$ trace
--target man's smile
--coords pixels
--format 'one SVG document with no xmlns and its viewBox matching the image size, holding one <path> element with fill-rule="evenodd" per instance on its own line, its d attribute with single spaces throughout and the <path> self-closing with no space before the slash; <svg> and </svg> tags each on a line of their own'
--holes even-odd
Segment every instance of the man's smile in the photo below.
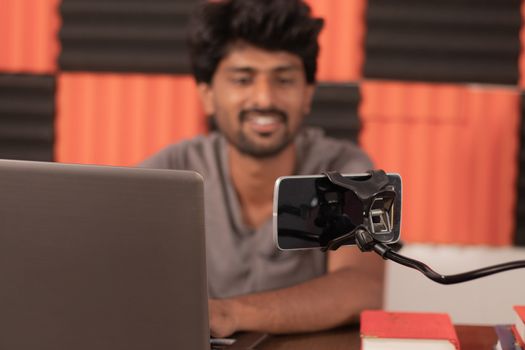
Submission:
<svg viewBox="0 0 525 350">
<path fill-rule="evenodd" d="M 274 132 L 278 129 L 283 125 L 283 121 L 280 117 L 273 115 L 251 115 L 244 121 L 247 123 L 251 130 L 261 134 L 269 134 Z"/>
<path fill-rule="evenodd" d="M 240 115 L 240 121 L 245 125 L 252 131 L 263 136 L 269 136 L 276 131 L 281 128 L 286 124 L 288 118 L 286 113 L 282 111 L 274 109 L 270 109 L 266 110 L 258 110 L 242 111 Z"/>
</svg>

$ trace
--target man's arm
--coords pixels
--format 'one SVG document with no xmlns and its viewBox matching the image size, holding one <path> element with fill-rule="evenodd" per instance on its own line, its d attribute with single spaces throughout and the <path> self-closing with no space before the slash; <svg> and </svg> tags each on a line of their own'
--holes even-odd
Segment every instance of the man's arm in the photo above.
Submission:
<svg viewBox="0 0 525 350">
<path fill-rule="evenodd" d="M 330 328 L 358 320 L 360 312 L 365 309 L 373 309 L 382 307 L 384 270 L 384 262 L 378 255 L 371 253 L 362 253 L 355 247 L 343 247 L 338 250 L 329 252 L 328 261 L 328 273 L 323 276 L 292 287 L 278 290 L 241 296 L 234 298 L 209 301 L 210 323 L 211 335 L 219 337 L 225 337 L 237 331 L 255 331 L 273 333 L 286 333 L 316 331 Z"/>
</svg>

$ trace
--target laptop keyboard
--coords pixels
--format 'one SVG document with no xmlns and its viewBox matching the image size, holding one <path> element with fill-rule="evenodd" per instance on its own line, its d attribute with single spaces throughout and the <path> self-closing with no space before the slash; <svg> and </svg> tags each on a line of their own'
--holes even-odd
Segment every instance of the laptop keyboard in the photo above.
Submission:
<svg viewBox="0 0 525 350">
<path fill-rule="evenodd" d="M 210 338 L 210 342 L 211 350 L 217 350 L 226 349 L 232 345 L 236 342 L 236 339 L 232 338 Z"/>
<path fill-rule="evenodd" d="M 229 338 L 210 338 L 210 350 L 222 350 L 226 349 L 231 350 L 245 350 L 256 349 L 256 346 L 262 343 L 266 339 L 268 335 L 264 333 L 248 332 L 239 333 Z"/>
</svg>

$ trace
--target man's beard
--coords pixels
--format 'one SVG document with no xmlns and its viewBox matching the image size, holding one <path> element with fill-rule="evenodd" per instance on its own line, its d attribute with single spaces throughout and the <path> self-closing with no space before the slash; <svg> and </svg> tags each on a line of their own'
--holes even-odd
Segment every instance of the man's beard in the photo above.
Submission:
<svg viewBox="0 0 525 350">
<path fill-rule="evenodd" d="M 283 151 L 293 140 L 294 136 L 290 131 L 288 127 L 288 116 L 286 112 L 276 109 L 251 109 L 249 110 L 242 110 L 239 114 L 239 119 L 241 127 L 237 133 L 236 137 L 225 134 L 229 142 L 241 153 L 256 158 L 267 158 L 275 156 Z M 279 140 L 270 145 L 261 145 L 251 140 L 243 130 L 243 125 L 247 120 L 251 114 L 267 115 L 271 115 L 280 119 L 284 126 L 284 132 Z M 265 137 L 264 133 L 259 136 Z M 271 137 L 270 133 L 267 137 Z"/>
</svg>

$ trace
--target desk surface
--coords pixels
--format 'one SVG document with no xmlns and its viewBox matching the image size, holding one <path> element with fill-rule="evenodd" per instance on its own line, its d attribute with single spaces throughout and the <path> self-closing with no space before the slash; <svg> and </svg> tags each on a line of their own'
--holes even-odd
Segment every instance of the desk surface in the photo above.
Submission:
<svg viewBox="0 0 525 350">
<path fill-rule="evenodd" d="M 343 328 L 322 332 L 306 334 L 269 336 L 253 349 L 260 350 L 294 350 L 298 349 L 307 350 L 323 350 L 327 349 L 334 350 L 353 350 L 351 349 L 360 350 L 359 327 L 346 327 Z M 492 326 L 477 326 L 457 325 L 456 328 L 461 346 L 461 350 L 492 350 L 497 340 L 497 336 Z"/>
</svg>

